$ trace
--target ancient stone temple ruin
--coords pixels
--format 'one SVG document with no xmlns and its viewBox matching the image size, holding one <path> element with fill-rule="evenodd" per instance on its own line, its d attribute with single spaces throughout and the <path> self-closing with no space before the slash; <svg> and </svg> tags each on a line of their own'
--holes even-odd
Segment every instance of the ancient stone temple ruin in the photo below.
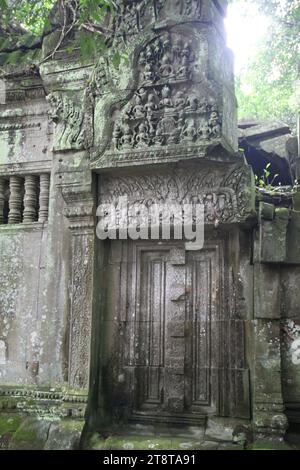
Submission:
<svg viewBox="0 0 300 470">
<path fill-rule="evenodd" d="M 180 448 L 183 439 L 192 449 L 218 446 L 219 442 L 248 444 L 260 438 L 280 442 L 288 428 L 300 423 L 300 204 L 298 191 L 291 187 L 299 168 L 297 150 L 289 153 L 285 161 L 291 175 L 290 187 L 280 187 L 278 191 L 256 190 L 252 168 L 238 144 L 237 106 L 235 97 L 232 54 L 226 47 L 224 24 L 226 0 L 119 0 L 117 12 L 106 16 L 105 27 L 111 32 L 107 48 L 83 59 L 76 30 L 60 42 L 61 11 L 56 7 L 51 17 L 51 25 L 39 40 L 17 29 L 12 36 L 1 31 L 0 56 L 1 85 L 0 111 L 0 448 L 101 448 L 108 439 L 112 448 L 120 448 L 129 441 L 141 447 Z M 202 204 L 205 209 L 205 241 L 203 249 L 195 250 L 183 239 L 100 240 L 96 234 L 98 204 L 118 204 L 119 199 L 126 196 L 130 204 Z M 240 128 L 249 154 L 255 126 L 248 124 Z M 121 54 L 120 67 L 115 67 L 116 50 Z M 261 141 L 269 135 L 261 131 Z"/>
</svg>

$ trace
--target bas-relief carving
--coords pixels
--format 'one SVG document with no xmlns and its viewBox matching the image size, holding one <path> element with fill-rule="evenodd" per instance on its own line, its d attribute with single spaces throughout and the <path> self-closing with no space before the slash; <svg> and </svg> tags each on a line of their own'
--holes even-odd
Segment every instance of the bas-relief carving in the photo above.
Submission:
<svg viewBox="0 0 300 470">
<path fill-rule="evenodd" d="M 60 92 L 55 92 L 51 93 L 46 97 L 50 107 L 49 116 L 55 125 L 54 138 L 54 151 L 72 149 L 77 150 L 89 148 L 92 144 L 93 140 L 93 111 L 94 107 L 93 103 L 94 99 L 90 88 L 88 86 L 84 93 L 82 103 L 77 104 L 73 98 L 71 99 L 66 93 Z"/>
<path fill-rule="evenodd" d="M 141 53 L 138 60 L 139 74 L 139 88 L 132 98 L 123 109 L 119 118 L 114 124 L 113 137 L 113 150 L 121 151 L 139 147 L 147 147 L 183 143 L 194 143 L 200 140 L 205 140 L 220 137 L 221 122 L 216 103 L 209 103 L 207 97 L 202 96 L 192 82 L 198 79 L 200 65 L 195 53 L 193 41 L 179 35 L 167 33 L 152 41 Z"/>
<path fill-rule="evenodd" d="M 141 33 L 155 22 L 159 23 L 171 17 L 182 20 L 187 19 L 200 19 L 202 10 L 202 0 L 120 0 L 116 2 L 117 8 L 117 13 L 115 17 L 111 19 L 110 29 L 114 31 L 114 43 L 125 42 L 130 42 L 136 35 Z"/>
<path fill-rule="evenodd" d="M 111 110 L 107 112 L 107 119 L 103 125 L 101 142 L 92 156 L 92 161 L 99 160 L 104 151 L 104 156 L 113 160 L 135 159 L 145 155 L 160 158 L 162 151 L 177 154 L 180 150 L 193 149 L 219 141 L 222 135 L 222 119 L 221 88 L 207 77 L 208 44 L 205 35 L 201 35 L 201 40 L 187 32 L 178 34 L 172 30 L 158 35 L 144 46 L 136 59 L 134 70 L 134 85 L 132 90 L 122 106 L 111 104 Z M 108 80 L 107 64 L 101 59 L 93 74 L 91 86 L 101 98 L 107 92 Z"/>
<path fill-rule="evenodd" d="M 90 349 L 91 319 L 92 278 L 93 268 L 93 242 L 94 238 L 93 234 L 83 233 L 73 234 L 72 245 L 73 243 L 72 254 L 73 263 L 72 272 L 72 297 L 71 318 L 70 327 L 71 331 L 69 377 L 69 385 L 73 388 L 87 389 L 89 381 Z"/>
<path fill-rule="evenodd" d="M 112 177 L 102 177 L 100 198 L 102 203 L 117 203 L 119 197 L 126 195 L 130 203 L 140 203 L 148 206 L 154 203 L 175 203 L 179 204 L 194 203 L 203 204 L 205 208 L 205 222 L 209 224 L 228 223 L 243 221 L 251 214 L 251 202 L 247 191 L 250 177 L 249 171 L 246 167 L 237 166 L 226 172 L 215 169 L 178 171 L 169 176 L 159 175 Z"/>
</svg>

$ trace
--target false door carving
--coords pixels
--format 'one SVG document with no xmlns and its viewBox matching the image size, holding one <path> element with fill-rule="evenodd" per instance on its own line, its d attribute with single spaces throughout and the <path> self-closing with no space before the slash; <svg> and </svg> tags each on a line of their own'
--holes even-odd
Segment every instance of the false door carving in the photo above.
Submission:
<svg viewBox="0 0 300 470">
<path fill-rule="evenodd" d="M 184 423 L 199 422 L 208 414 L 220 414 L 220 380 L 226 380 L 227 376 L 219 363 L 223 355 L 221 343 L 223 322 L 219 320 L 223 314 L 224 272 L 223 261 L 218 243 L 207 245 L 203 250 L 186 252 L 183 244 L 169 243 L 153 243 L 121 242 L 111 242 L 108 266 L 107 304 L 104 330 L 106 356 L 105 354 L 104 380 L 107 392 L 107 399 L 113 414 L 116 418 L 124 417 L 141 421 L 158 420 Z"/>
</svg>

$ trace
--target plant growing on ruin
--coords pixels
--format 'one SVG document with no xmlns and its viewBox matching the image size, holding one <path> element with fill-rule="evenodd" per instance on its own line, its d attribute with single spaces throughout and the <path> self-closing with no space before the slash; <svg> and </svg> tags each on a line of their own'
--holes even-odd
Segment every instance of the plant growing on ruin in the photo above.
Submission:
<svg viewBox="0 0 300 470">
<path fill-rule="evenodd" d="M 255 175 L 255 177 L 256 185 L 261 188 L 264 189 L 271 191 L 274 190 L 275 182 L 278 178 L 280 174 L 275 174 L 270 180 L 271 174 L 271 163 L 268 163 L 264 169 L 263 168 L 263 173 L 261 176 Z"/>
</svg>

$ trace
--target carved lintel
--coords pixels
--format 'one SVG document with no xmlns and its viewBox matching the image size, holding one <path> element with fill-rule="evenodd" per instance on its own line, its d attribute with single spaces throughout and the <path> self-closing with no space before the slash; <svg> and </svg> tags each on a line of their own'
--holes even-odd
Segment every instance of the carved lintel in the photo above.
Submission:
<svg viewBox="0 0 300 470">
<path fill-rule="evenodd" d="M 204 206 L 205 224 L 226 224 L 246 221 L 254 209 L 250 195 L 252 186 L 249 167 L 241 165 L 231 165 L 222 169 L 198 168 L 183 170 L 178 170 L 169 175 L 155 174 L 149 175 L 108 177 L 103 175 L 101 187 L 101 201 L 105 203 L 116 203 L 118 198 L 126 195 L 130 203 L 138 202 L 147 206 L 154 201 L 159 204 L 171 204 L 175 202 L 179 204 L 200 204 Z"/>
</svg>

